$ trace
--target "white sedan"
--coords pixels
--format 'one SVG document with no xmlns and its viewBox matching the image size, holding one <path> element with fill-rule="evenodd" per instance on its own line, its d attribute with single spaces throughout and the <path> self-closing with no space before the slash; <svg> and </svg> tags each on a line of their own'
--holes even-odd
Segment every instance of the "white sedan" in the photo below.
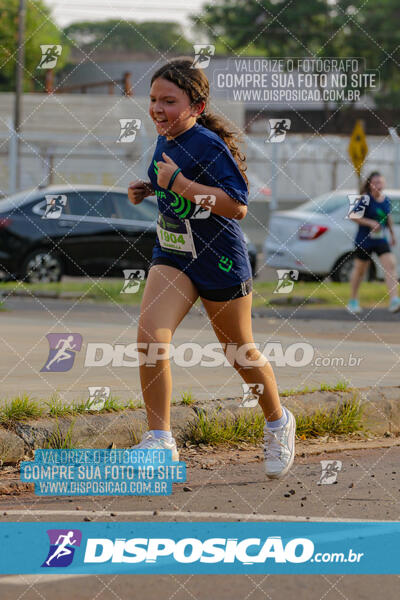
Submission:
<svg viewBox="0 0 400 600">
<path fill-rule="evenodd" d="M 347 195 L 358 193 L 353 190 L 340 190 L 324 194 L 292 210 L 274 212 L 271 216 L 269 226 L 269 233 L 264 243 L 264 253 L 267 266 L 279 269 L 293 269 L 298 271 L 301 279 L 321 278 L 329 276 L 335 281 L 348 281 L 352 267 L 355 235 L 357 230 L 357 221 L 346 218 L 350 207 Z M 396 256 L 398 273 L 400 278 L 400 190 L 384 190 L 392 203 L 392 215 L 397 243 L 392 249 Z M 370 266 L 369 279 L 377 278 L 382 279 L 384 274 L 375 255 Z"/>
</svg>

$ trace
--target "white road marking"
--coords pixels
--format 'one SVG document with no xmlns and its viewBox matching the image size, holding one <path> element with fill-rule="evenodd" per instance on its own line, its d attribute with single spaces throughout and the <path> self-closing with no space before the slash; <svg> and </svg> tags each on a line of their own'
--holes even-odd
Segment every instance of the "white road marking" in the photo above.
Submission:
<svg viewBox="0 0 400 600">
<path fill-rule="evenodd" d="M 71 579 L 72 578 L 94 577 L 97 575 L 75 574 L 49 574 L 30 574 L 12 575 L 8 576 L 0 577 L 0 586 L 5 585 L 36 586 L 45 583 L 52 583 L 58 581 Z"/>
<path fill-rule="evenodd" d="M 157 515 L 153 515 L 153 511 L 123 511 L 115 510 L 116 521 L 120 517 L 179 517 L 188 518 L 192 520 L 202 518 L 217 520 L 222 519 L 257 521 L 310 522 L 390 522 L 386 520 L 341 518 L 331 517 L 281 515 L 275 514 L 265 515 L 261 514 L 231 513 L 221 512 L 167 511 L 157 510 Z M 7 516 L 24 516 L 28 517 L 39 516 L 89 516 L 94 518 L 103 517 L 110 517 L 110 511 L 74 510 L 64 510 L 60 509 L 52 510 L 6 510 Z"/>
</svg>

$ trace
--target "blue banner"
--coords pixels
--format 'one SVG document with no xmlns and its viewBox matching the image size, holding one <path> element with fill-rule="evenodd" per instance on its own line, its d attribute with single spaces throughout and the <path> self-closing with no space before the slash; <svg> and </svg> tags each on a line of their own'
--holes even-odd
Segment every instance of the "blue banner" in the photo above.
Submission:
<svg viewBox="0 0 400 600">
<path fill-rule="evenodd" d="M 387 522 L 289 523 L 285 522 L 263 523 L 199 522 L 191 523 L 159 522 L 36 523 L 0 523 L 0 574 L 52 573 L 79 574 L 162 574 L 331 574 L 399 574 L 400 522 Z"/>
</svg>

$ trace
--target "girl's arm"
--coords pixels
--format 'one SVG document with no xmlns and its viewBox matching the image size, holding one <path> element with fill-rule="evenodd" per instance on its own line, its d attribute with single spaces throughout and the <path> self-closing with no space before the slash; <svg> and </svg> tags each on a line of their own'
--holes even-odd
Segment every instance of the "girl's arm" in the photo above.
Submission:
<svg viewBox="0 0 400 600">
<path fill-rule="evenodd" d="M 387 224 L 391 237 L 391 245 L 395 245 L 396 243 L 396 239 L 393 226 L 393 221 L 391 215 L 389 214 L 387 218 Z"/>
<path fill-rule="evenodd" d="M 353 219 L 356 224 L 366 226 L 372 229 L 378 230 L 381 227 L 378 221 L 364 217 L 362 218 Z"/>
<path fill-rule="evenodd" d="M 229 218 L 240 220 L 246 216 L 247 212 L 247 206 L 232 198 L 219 187 L 207 186 L 188 179 L 180 172 L 176 177 L 170 190 L 179 194 L 194 203 L 196 202 L 195 196 L 200 195 L 211 195 L 215 197 L 215 204 L 209 207 L 212 213 Z M 164 152 L 162 156 L 164 160 L 157 162 L 158 171 L 157 178 L 158 184 L 162 187 L 167 188 L 171 178 L 177 167 L 176 163 Z"/>
<path fill-rule="evenodd" d="M 187 199 L 195 203 L 195 196 L 200 195 L 213 195 L 215 198 L 215 204 L 210 207 L 212 213 L 229 218 L 240 220 L 246 216 L 247 212 L 247 206 L 232 198 L 220 188 L 201 184 L 188 179 L 181 173 L 179 173 L 172 185 L 172 191 L 181 195 Z"/>
</svg>

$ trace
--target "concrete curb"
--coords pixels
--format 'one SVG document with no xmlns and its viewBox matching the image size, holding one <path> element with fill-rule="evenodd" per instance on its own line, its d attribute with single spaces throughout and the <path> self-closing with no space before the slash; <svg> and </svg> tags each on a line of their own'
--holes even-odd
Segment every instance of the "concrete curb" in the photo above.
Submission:
<svg viewBox="0 0 400 600">
<path fill-rule="evenodd" d="M 27 457 L 34 450 L 46 444 L 52 436 L 65 436 L 70 434 L 73 447 L 88 448 L 105 448 L 114 442 L 117 448 L 130 447 L 140 439 L 147 427 L 145 409 L 136 409 L 116 413 L 88 414 L 72 417 L 53 418 L 47 417 L 15 423 L 11 428 L 0 427 L 0 459 L 3 464 L 15 464 Z M 332 409 L 341 401 L 351 398 L 355 395 L 360 399 L 364 408 L 364 426 L 374 436 L 385 436 L 393 439 L 400 431 L 400 386 L 396 387 L 360 388 L 342 392 L 315 392 L 290 396 L 282 398 L 282 403 L 296 414 L 309 414 L 318 409 Z M 193 406 L 175 405 L 171 406 L 171 419 L 173 435 L 179 440 L 181 433 L 190 421 L 196 419 L 199 411 L 216 412 L 222 417 L 232 416 L 242 412 L 254 411 L 261 412 L 259 408 L 252 409 L 240 408 L 240 398 L 225 398 L 195 403 Z M 338 449 L 338 443 L 334 442 L 331 451 Z M 320 444 L 326 442 L 325 438 L 316 444 Z"/>
</svg>

